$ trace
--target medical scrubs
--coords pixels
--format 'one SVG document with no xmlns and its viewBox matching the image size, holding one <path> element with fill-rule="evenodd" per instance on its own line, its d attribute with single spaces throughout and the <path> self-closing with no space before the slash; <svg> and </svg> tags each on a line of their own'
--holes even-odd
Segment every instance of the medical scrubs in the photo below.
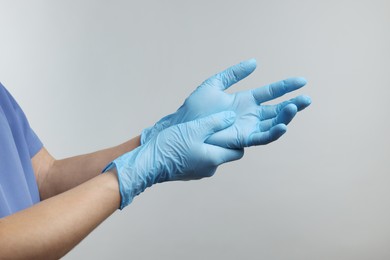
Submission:
<svg viewBox="0 0 390 260">
<path fill-rule="evenodd" d="M 31 128 L 22 110 L 14 99 L 0 82 L 0 218 L 14 213 L 29 207 L 40 201 L 39 193 L 31 162 L 31 158 L 42 148 L 42 143 Z"/>
</svg>

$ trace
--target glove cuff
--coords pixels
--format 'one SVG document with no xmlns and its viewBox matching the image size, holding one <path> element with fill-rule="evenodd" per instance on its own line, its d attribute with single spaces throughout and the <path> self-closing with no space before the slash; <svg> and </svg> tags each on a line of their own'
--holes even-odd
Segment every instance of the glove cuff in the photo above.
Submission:
<svg viewBox="0 0 390 260">
<path fill-rule="evenodd" d="M 141 193 L 148 187 L 154 183 L 148 183 L 147 178 L 143 177 L 139 170 L 136 166 L 135 162 L 138 155 L 141 147 L 139 147 L 119 157 L 110 163 L 104 168 L 103 173 L 108 171 L 116 167 L 119 184 L 119 188 L 121 199 L 120 208 L 121 210 L 132 202 L 135 196 L 139 195 Z"/>
</svg>

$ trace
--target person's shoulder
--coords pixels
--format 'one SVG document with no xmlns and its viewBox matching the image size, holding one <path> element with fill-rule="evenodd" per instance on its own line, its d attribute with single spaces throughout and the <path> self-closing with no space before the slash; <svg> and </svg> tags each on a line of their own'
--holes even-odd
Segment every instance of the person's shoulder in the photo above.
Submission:
<svg viewBox="0 0 390 260">
<path fill-rule="evenodd" d="M 4 85 L 0 82 L 0 95 L 5 96 L 12 102 L 10 103 L 16 103 L 16 102 L 12 95 Z"/>
<path fill-rule="evenodd" d="M 7 93 L 8 96 L 9 94 L 9 93 L 5 86 L 1 83 L 3 82 L 0 82 L 0 90 L 3 90 L 1 91 Z"/>
<path fill-rule="evenodd" d="M 9 93 L 3 84 L 0 82 L 0 96 L 4 97 L 2 96 L 7 96 L 8 98 L 9 94 Z"/>
</svg>

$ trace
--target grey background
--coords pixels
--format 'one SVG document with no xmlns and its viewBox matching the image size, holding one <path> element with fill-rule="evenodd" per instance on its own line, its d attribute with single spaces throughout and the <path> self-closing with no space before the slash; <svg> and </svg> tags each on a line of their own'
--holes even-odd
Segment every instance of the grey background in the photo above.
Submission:
<svg viewBox="0 0 390 260">
<path fill-rule="evenodd" d="M 245 90 L 291 76 L 305 76 L 310 84 L 298 92 L 310 95 L 313 100 L 312 106 L 297 116 L 282 139 L 270 145 L 248 149 L 241 161 L 222 166 L 213 178 L 198 181 L 157 185 L 146 191 L 122 212 L 117 212 L 67 255 L 65 259 L 348 259 L 390 259 L 390 230 L 389 121 L 388 117 L 390 41 L 390 1 L 384 1 L 90 1 L 0 1 L 0 80 L 13 94 L 26 112 L 31 124 L 51 153 L 58 158 L 89 152 L 118 144 L 138 134 L 161 117 L 176 110 L 188 94 L 206 78 L 223 69 L 242 60 L 253 57 L 258 60 L 259 66 L 252 76 L 228 91 Z"/>
</svg>

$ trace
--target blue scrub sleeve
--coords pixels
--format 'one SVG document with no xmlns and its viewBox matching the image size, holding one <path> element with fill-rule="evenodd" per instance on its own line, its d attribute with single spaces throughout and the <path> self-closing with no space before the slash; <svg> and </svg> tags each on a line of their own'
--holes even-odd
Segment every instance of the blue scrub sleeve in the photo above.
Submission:
<svg viewBox="0 0 390 260">
<path fill-rule="evenodd" d="M 8 91 L 8 90 L 3 87 L 3 88 L 7 94 L 8 98 L 12 105 L 14 109 L 16 117 L 16 119 L 22 128 L 25 141 L 26 141 L 28 150 L 31 159 L 36 153 L 40 152 L 39 151 L 43 146 L 42 142 L 30 126 L 25 114 L 21 108 L 13 97 Z"/>
<path fill-rule="evenodd" d="M 31 158 L 43 147 L 42 143 L 31 128 L 25 115 L 20 107 L 13 97 L 0 83 L 0 218 L 7 216 L 24 209 L 32 206 L 40 201 L 39 190 L 32 165 Z"/>
</svg>

